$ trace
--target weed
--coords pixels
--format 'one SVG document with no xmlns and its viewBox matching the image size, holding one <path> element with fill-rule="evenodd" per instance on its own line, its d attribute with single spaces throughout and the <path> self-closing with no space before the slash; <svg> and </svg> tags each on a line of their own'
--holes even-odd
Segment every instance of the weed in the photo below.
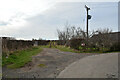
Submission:
<svg viewBox="0 0 120 80">
<path fill-rule="evenodd" d="M 42 67 L 46 67 L 46 65 L 44 64 L 40 64 L 37 66 Z"/>
<path fill-rule="evenodd" d="M 7 58 L 4 56 L 3 55 L 2 62 L 2 66 L 6 66 L 5 65 L 9 68 L 18 68 L 23 66 L 27 63 L 32 60 L 32 56 L 37 54 L 41 52 L 42 50 L 43 49 L 39 46 L 37 47 L 33 47 L 25 50 L 17 51 L 17 54 L 16 52 L 12 52 L 14 53 Z"/>
</svg>

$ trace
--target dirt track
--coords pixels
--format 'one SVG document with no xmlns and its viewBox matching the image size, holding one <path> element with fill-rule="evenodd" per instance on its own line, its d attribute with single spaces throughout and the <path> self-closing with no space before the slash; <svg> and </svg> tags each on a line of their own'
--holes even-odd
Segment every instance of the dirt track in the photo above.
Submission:
<svg viewBox="0 0 120 80">
<path fill-rule="evenodd" d="M 3 67 L 3 77 L 6 78 L 54 78 L 66 67 L 70 64 L 84 57 L 92 55 L 97 55 L 94 53 L 78 53 L 64 52 L 60 51 L 57 49 L 44 48 L 42 52 L 35 56 L 33 56 L 32 61 L 33 62 L 30 62 L 23 67 L 18 69 L 9 69 L 5 67 Z M 40 65 L 42 66 L 39 66 Z"/>
</svg>

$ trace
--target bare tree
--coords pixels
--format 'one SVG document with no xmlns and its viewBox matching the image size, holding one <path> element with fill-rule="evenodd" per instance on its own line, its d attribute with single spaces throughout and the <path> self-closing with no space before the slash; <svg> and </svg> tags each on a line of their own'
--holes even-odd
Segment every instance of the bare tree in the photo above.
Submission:
<svg viewBox="0 0 120 80">
<path fill-rule="evenodd" d="M 64 42 L 64 44 L 69 44 L 69 40 L 75 38 L 80 38 L 78 39 L 82 38 L 80 39 L 86 39 L 86 32 L 79 27 L 72 26 L 68 24 L 65 24 L 65 29 L 62 31 L 58 29 L 57 31 L 59 40 L 63 40 Z"/>
<path fill-rule="evenodd" d="M 91 47 L 89 46 L 93 47 L 92 46 L 99 48 L 98 49 L 104 48 L 108 48 L 114 44 L 111 42 L 110 33 L 113 31 L 108 28 L 105 29 L 99 29 L 94 31 L 94 30 L 91 32 L 89 32 L 88 41 L 88 46 Z M 57 30 L 59 40 L 63 40 L 65 45 L 70 45 L 70 41 L 73 40 L 79 40 L 80 42 L 80 40 L 84 42 L 85 43 L 87 43 L 87 36 L 86 32 L 79 27 L 72 26 L 67 24 L 66 26 L 65 24 L 65 29 L 63 31 L 59 30 Z"/>
</svg>

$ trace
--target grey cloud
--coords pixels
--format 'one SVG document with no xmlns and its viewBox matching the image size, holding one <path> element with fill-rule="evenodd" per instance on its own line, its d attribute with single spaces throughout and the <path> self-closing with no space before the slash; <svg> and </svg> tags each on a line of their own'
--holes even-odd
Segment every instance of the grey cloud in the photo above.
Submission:
<svg viewBox="0 0 120 80">
<path fill-rule="evenodd" d="M 24 28 L 20 28 L 20 29 L 15 31 L 15 34 L 10 34 L 16 37 L 20 37 L 29 39 L 34 38 L 38 38 L 40 37 L 46 39 L 55 39 L 57 38 L 57 34 L 56 29 L 63 29 L 64 27 L 65 22 L 68 21 L 71 25 L 75 25 L 79 26 L 84 29 L 86 28 L 85 25 L 85 18 L 86 14 L 84 6 L 86 4 L 90 6 L 91 8 L 90 14 L 92 14 L 92 19 L 90 21 L 89 25 L 90 25 L 89 29 L 92 30 L 101 27 L 103 28 L 111 26 L 110 27 L 114 30 L 116 30 L 117 27 L 115 27 L 116 25 L 116 17 L 118 16 L 114 16 L 116 13 L 116 11 L 114 7 L 110 9 L 109 10 L 109 6 L 107 9 L 102 8 L 102 9 L 99 8 L 98 10 L 97 5 L 95 5 L 96 7 L 97 8 L 93 7 L 92 3 L 85 3 L 77 2 L 76 3 L 72 2 L 69 2 L 65 3 L 59 3 L 57 4 L 53 7 L 38 15 L 25 19 L 27 21 L 28 25 L 25 25 Z M 104 4 L 108 5 L 112 5 L 113 4 L 105 3 Z M 93 3 L 93 4 L 97 4 L 99 3 Z M 101 3 L 98 4 L 101 5 L 103 3 L 99 4 Z M 115 3 L 114 5 L 116 5 Z M 112 9 L 114 10 L 111 10 Z"/>
<path fill-rule="evenodd" d="M 9 24 L 8 22 L 0 21 L 0 26 L 5 26 Z"/>
</svg>

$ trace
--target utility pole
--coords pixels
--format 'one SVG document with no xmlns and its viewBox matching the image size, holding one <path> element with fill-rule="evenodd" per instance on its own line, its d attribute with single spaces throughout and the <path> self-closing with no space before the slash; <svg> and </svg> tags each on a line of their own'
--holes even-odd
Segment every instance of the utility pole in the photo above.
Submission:
<svg viewBox="0 0 120 80">
<path fill-rule="evenodd" d="M 87 18 L 86 23 L 86 27 L 87 39 L 87 46 L 88 44 L 88 35 L 89 37 L 88 30 L 88 20 L 91 19 L 91 15 L 89 15 L 88 11 L 91 9 L 85 5 L 85 6 L 87 13 Z"/>
</svg>

